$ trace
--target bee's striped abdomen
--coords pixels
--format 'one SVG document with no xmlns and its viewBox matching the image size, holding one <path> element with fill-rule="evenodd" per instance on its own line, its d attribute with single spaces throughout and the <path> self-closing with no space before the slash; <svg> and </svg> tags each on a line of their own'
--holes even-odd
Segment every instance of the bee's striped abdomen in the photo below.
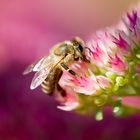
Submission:
<svg viewBox="0 0 140 140">
<path fill-rule="evenodd" d="M 46 93 L 50 95 L 54 92 L 55 88 L 55 82 L 53 81 L 48 81 L 47 79 L 42 83 L 41 87 L 42 85 L 42 90 L 45 94 Z"/>
<path fill-rule="evenodd" d="M 42 84 L 42 86 L 41 84 L 43 92 L 48 93 L 46 94 L 52 95 L 55 90 L 56 87 L 62 74 L 62 72 L 58 67 L 57 69 L 53 69 L 45 80 Z"/>
</svg>

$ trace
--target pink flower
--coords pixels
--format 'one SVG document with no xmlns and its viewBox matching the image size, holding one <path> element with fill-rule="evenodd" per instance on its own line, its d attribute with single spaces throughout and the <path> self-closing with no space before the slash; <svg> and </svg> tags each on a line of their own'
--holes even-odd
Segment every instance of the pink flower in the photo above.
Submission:
<svg viewBox="0 0 140 140">
<path fill-rule="evenodd" d="M 140 97 L 138 96 L 134 96 L 128 97 L 130 96 L 126 97 L 123 97 L 122 102 L 124 105 L 132 107 L 138 109 L 140 109 Z"/>
<path fill-rule="evenodd" d="M 78 62 L 80 63 L 75 63 L 70 66 L 70 68 L 74 68 L 72 69 L 80 75 L 80 77 L 76 77 L 72 75 L 67 72 L 64 73 L 60 81 L 60 85 L 64 87 L 65 89 L 70 88 L 74 92 L 86 95 L 98 95 L 100 90 L 102 89 L 100 88 L 106 89 L 104 88 L 109 88 L 111 85 L 109 79 L 103 76 L 95 76 L 91 70 L 91 69 L 87 67 L 88 66 L 83 63 L 84 62 Z"/>
<path fill-rule="evenodd" d="M 59 83 L 60 83 L 60 85 L 66 89 L 69 88 L 75 92 L 81 93 L 87 95 L 97 94 L 96 92 L 99 88 L 98 83 L 97 83 L 94 75 L 92 74 L 94 73 L 89 72 L 89 70 L 87 66 L 82 62 L 78 62 L 80 63 L 75 63 L 70 66 L 71 69 L 78 73 L 79 77 L 76 77 L 68 73 L 67 71 L 65 72 L 64 73 Z"/>
<path fill-rule="evenodd" d="M 111 83 L 110 83 L 109 79 L 104 76 L 96 76 L 96 78 L 101 88 L 106 89 L 106 88 L 110 88 L 111 87 Z"/>
<path fill-rule="evenodd" d="M 111 65 L 111 69 L 109 69 L 116 73 L 123 74 L 124 74 L 128 67 L 127 64 L 127 62 L 125 62 L 116 54 L 114 57 L 110 56 L 110 59 L 109 64 Z"/>
<path fill-rule="evenodd" d="M 129 96 L 129 94 L 138 94 L 138 88 L 139 90 L 138 84 L 140 79 L 140 75 L 138 70 L 140 55 L 140 47 L 139 49 L 140 41 L 140 20 L 137 15 L 137 11 L 132 11 L 131 13 L 127 13 L 124 22 L 121 22 L 121 27 L 120 25 L 112 28 L 108 28 L 102 31 L 97 32 L 87 39 L 86 44 L 86 49 L 85 53 L 86 57 L 89 61 L 89 63 L 85 62 L 75 62 L 69 66 L 70 68 L 77 73 L 78 76 L 73 76 L 67 72 L 64 73 L 60 81 L 60 85 L 64 87 L 65 90 L 70 89 L 74 94 L 79 96 L 77 97 L 81 100 L 80 94 L 84 95 L 85 101 L 83 100 L 82 104 L 80 101 L 80 107 L 84 106 L 84 102 L 89 101 L 88 104 L 98 107 L 105 105 L 105 103 L 112 99 L 113 104 L 113 112 L 116 113 L 120 110 L 121 106 L 121 102 L 127 104 L 119 96 Z M 116 95 L 116 100 L 114 100 L 114 95 Z M 75 104 L 71 104 L 72 108 Z M 87 106 L 87 110 L 91 107 Z"/>
<path fill-rule="evenodd" d="M 135 27 L 137 23 L 138 18 L 137 13 L 137 11 L 132 11 L 130 14 L 128 11 L 127 16 L 127 17 L 129 21 L 129 27 L 130 31 L 136 30 L 135 29 Z"/>
<path fill-rule="evenodd" d="M 100 67 L 106 67 L 104 66 L 108 63 L 107 62 L 109 59 L 108 53 L 111 52 L 111 48 L 106 46 L 108 45 L 106 44 L 110 45 L 110 41 L 109 36 L 107 32 L 97 32 L 97 34 L 95 35 L 93 35 L 87 40 L 86 45 L 89 49 L 89 51 L 85 54 L 89 57 L 88 58 L 93 65 L 96 65 Z"/>
<path fill-rule="evenodd" d="M 119 31 L 119 29 L 115 36 L 113 34 L 112 39 L 112 40 L 117 46 L 120 50 L 120 53 L 124 54 L 123 55 L 127 54 L 125 55 L 130 55 L 130 51 L 132 43 L 131 41 L 124 31 Z"/>
<path fill-rule="evenodd" d="M 80 105 L 79 100 L 76 94 L 72 91 L 70 93 L 70 90 L 68 94 L 68 91 L 65 96 L 63 96 L 58 93 L 57 93 L 55 97 L 56 99 L 56 100 L 61 104 L 56 107 L 58 108 L 65 111 L 70 111 L 75 109 L 79 107 Z"/>
<path fill-rule="evenodd" d="M 123 21 L 128 31 L 128 34 L 130 39 L 133 43 L 134 45 L 138 45 L 138 44 L 140 40 L 140 13 L 139 15 L 140 10 L 139 12 L 140 7 L 138 6 L 136 9 L 129 12 L 128 12 L 126 16 L 124 14 Z"/>
<path fill-rule="evenodd" d="M 121 51 L 123 48 L 125 52 L 127 51 L 127 53 L 125 53 L 126 54 L 128 55 L 131 52 L 128 52 L 129 45 L 126 40 L 122 37 L 122 33 L 120 34 L 119 35 L 119 39 L 113 35 L 113 38 L 115 41 L 112 40 L 112 35 L 111 35 L 105 31 L 106 32 L 102 31 L 104 32 L 97 33 L 97 35 L 98 36 L 93 38 L 98 39 L 93 41 L 94 40 L 89 39 L 87 43 L 87 47 L 89 48 L 90 52 L 91 53 L 87 54 L 88 56 L 88 58 L 92 64 L 97 66 L 98 67 L 102 67 L 106 69 L 106 70 L 110 70 L 114 72 L 122 75 L 123 74 L 124 74 L 127 69 L 128 68 L 127 63 L 123 58 L 123 56 L 124 54 L 123 55 Z M 95 46 L 96 42 L 98 44 Z M 100 37 L 98 37 L 99 36 L 100 34 Z M 118 46 L 119 44 L 119 48 Z"/>
</svg>

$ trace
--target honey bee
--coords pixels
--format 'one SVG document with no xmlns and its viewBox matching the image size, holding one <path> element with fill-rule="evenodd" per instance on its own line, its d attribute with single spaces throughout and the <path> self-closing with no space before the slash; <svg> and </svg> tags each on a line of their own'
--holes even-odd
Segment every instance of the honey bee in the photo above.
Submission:
<svg viewBox="0 0 140 140">
<path fill-rule="evenodd" d="M 69 68 L 68 65 L 74 61 L 78 61 L 79 59 L 83 61 L 87 61 L 86 60 L 84 53 L 84 43 L 80 38 L 76 37 L 73 40 L 69 41 L 65 41 L 58 44 L 53 47 L 50 51 L 49 55 L 47 56 L 45 56 L 38 61 L 30 65 L 23 73 L 23 74 L 27 74 L 31 72 L 36 72 L 32 80 L 31 84 L 30 89 L 34 89 L 41 85 L 42 87 L 43 92 L 48 93 L 46 94 L 52 95 L 56 90 L 61 92 L 60 93 L 64 96 L 65 95 L 64 91 L 60 85 L 58 84 L 64 70 L 68 71 L 71 74 L 75 76 L 78 76 L 78 74 Z"/>
</svg>

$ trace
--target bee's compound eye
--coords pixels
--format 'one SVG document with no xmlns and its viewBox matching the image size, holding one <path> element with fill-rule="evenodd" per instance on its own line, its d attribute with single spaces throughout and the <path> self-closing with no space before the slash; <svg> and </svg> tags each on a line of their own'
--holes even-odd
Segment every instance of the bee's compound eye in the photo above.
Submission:
<svg viewBox="0 0 140 140">
<path fill-rule="evenodd" d="M 79 52 L 83 52 L 83 47 L 80 42 L 76 41 L 78 40 L 73 40 L 72 42 L 76 50 L 81 51 Z"/>
<path fill-rule="evenodd" d="M 83 48 L 82 45 L 78 44 L 77 48 L 82 52 L 83 52 Z"/>
</svg>

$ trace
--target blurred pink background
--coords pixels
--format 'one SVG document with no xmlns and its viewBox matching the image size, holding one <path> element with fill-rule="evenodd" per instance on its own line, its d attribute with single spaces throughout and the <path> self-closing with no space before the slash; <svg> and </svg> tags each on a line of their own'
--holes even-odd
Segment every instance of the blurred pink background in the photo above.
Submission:
<svg viewBox="0 0 140 140">
<path fill-rule="evenodd" d="M 52 0 L 5 0 L 0 2 L 0 140 L 56 140 L 54 139 L 63 140 L 83 140 L 87 139 L 94 140 L 118 140 L 125 139 L 136 140 L 140 139 L 140 115 L 138 114 L 127 118 L 119 119 L 114 118 L 111 113 L 107 112 L 106 115 L 105 120 L 101 122 L 97 122 L 91 117 L 85 117 L 69 112 L 64 112 L 56 109 L 56 102 L 50 97 L 44 94 L 38 89 L 34 91 L 30 91 L 29 87 L 32 75 L 23 77 L 22 72 L 27 65 L 39 57 L 48 53 L 50 47 L 60 41 L 71 38 L 74 36 L 84 37 L 93 32 L 106 26 L 114 25 L 119 20 L 122 13 L 137 1 L 133 0 L 105 0 L 107 1 L 99 0 L 58 0 L 60 1 Z"/>
</svg>

